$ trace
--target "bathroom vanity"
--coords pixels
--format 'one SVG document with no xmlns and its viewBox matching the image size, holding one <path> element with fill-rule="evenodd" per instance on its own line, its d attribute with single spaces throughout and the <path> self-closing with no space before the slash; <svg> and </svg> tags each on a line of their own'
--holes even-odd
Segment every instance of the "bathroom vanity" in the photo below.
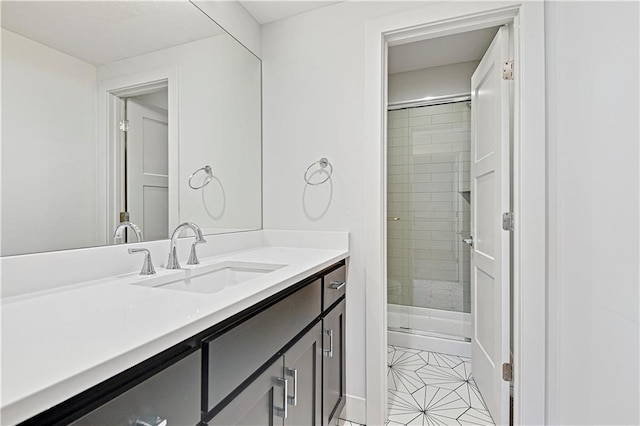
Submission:
<svg viewBox="0 0 640 426">
<path fill-rule="evenodd" d="M 70 331 L 60 330 L 57 346 L 41 353 L 48 368 L 66 370 L 68 377 L 59 377 L 43 389 L 44 381 L 32 376 L 32 388 L 17 404 L 22 409 L 34 409 L 46 394 L 51 407 L 35 413 L 20 424 L 129 425 L 248 425 L 269 424 L 298 425 L 327 425 L 336 420 L 345 404 L 345 340 L 346 252 L 334 250 L 261 248 L 206 260 L 193 269 L 170 271 L 160 270 L 156 277 L 127 276 L 117 278 L 126 282 L 98 282 L 37 297 L 16 300 L 4 305 L 10 311 L 3 314 L 5 320 L 14 308 L 41 305 L 63 298 L 73 301 L 88 291 L 98 298 L 104 285 L 123 297 L 121 307 L 126 312 L 133 300 L 142 295 L 158 295 L 147 300 L 149 314 L 159 309 L 182 311 L 170 321 L 136 316 L 132 323 L 148 330 L 127 330 L 115 317 L 112 325 L 103 325 L 104 339 L 120 345 L 119 353 L 99 354 L 99 348 L 84 347 L 101 339 L 94 336 L 74 343 L 65 339 L 86 329 L 86 325 L 76 324 Z M 118 341 L 117 332 L 169 338 L 174 342 L 167 348 L 99 382 L 91 383 L 103 372 L 122 364 L 116 360 L 128 359 L 129 364 L 144 353 L 131 345 L 126 351 L 127 337 Z M 263 276 L 252 276 L 238 283 L 216 288 L 215 277 L 224 269 L 254 272 L 251 268 L 265 268 Z M 69 391 L 64 383 L 83 382 L 85 390 L 53 404 L 57 389 Z M 17 360 L 18 352 L 28 353 L 29 339 L 7 336 L 5 343 L 19 340 L 20 345 L 8 351 L 9 359 Z M 9 372 L 7 383 L 18 383 L 21 372 L 29 375 L 30 366 L 20 362 L 14 375 Z M 74 351 L 91 355 L 93 368 L 86 370 L 86 360 L 80 360 Z M 42 324 L 43 331 L 56 329 L 55 318 L 52 324 Z M 57 361 L 55 356 L 66 351 L 70 359 Z M 15 411 L 3 406 L 3 414 L 14 418 Z M 213 290 L 201 284 L 207 279 L 212 280 Z M 182 327 L 176 327 L 178 317 L 182 318 Z M 101 320 L 88 316 L 89 323 Z"/>
<path fill-rule="evenodd" d="M 2 188 L 3 224 L 0 264 L 2 272 L 1 304 L 2 384 L 0 404 L 1 424 L 152 425 L 325 425 L 335 420 L 345 403 L 345 299 L 349 233 L 264 230 L 262 220 L 262 61 L 202 11 L 217 12 L 216 7 L 200 7 L 192 2 L 104 2 L 92 8 L 81 2 L 2 2 L 2 73 L 3 91 L 2 123 L 14 123 L 3 131 Z M 193 240 L 179 231 L 183 222 L 198 222 L 197 241 L 201 264 L 185 259 Z M 148 256 L 143 271 L 153 274 L 152 257 L 158 274 L 140 277 L 141 252 Z M 24 170 L 47 171 L 47 185 L 42 185 L 42 173 L 28 173 Z M 155 135 L 146 142 L 140 135 Z"/>
</svg>

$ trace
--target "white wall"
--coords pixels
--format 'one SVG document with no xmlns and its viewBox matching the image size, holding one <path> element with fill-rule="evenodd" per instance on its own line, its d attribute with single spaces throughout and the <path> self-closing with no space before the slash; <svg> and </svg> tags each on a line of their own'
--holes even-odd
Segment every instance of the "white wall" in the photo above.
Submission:
<svg viewBox="0 0 640 426">
<path fill-rule="evenodd" d="M 346 2 L 268 24 L 262 27 L 264 146 L 264 227 L 270 229 L 346 230 L 351 232 L 351 260 L 349 268 L 347 311 L 347 392 L 355 401 L 365 397 L 365 267 L 364 262 L 365 252 L 364 205 L 362 152 L 368 148 L 362 134 L 364 127 L 365 63 L 364 50 L 366 20 L 370 17 L 385 15 L 399 10 L 424 6 L 418 3 L 368 3 Z M 303 177 L 305 168 L 325 155 L 334 166 L 333 179 L 323 185 L 306 187 Z M 364 422 L 363 414 L 357 414 L 351 420 Z M 365 411 L 362 403 L 354 409 Z"/>
<path fill-rule="evenodd" d="M 460 63 L 405 72 L 394 73 L 389 75 L 388 86 L 389 103 L 404 102 L 427 98 L 452 95 L 457 94 L 469 94 L 471 90 L 470 79 L 480 61 L 471 61 Z"/>
<path fill-rule="evenodd" d="M 199 8 L 216 21 L 216 23 L 228 32 L 241 43 L 258 57 L 261 56 L 260 47 L 260 26 L 250 13 L 237 1 L 201 0 L 193 1 Z"/>
<path fill-rule="evenodd" d="M 549 424 L 639 424 L 640 391 L 639 332 L 639 139 L 639 12 L 638 3 L 553 2 L 546 5 L 547 87 L 549 170 L 549 338 Z"/>
<path fill-rule="evenodd" d="M 102 242 L 97 241 L 95 185 L 96 68 L 92 65 L 8 31 L 2 29 L 2 235 L 2 256 L 24 253 L 92 246 Z M 67 188 L 62 199 L 59 189 Z"/>
<path fill-rule="evenodd" d="M 116 62 L 98 67 L 98 82 L 170 66 L 178 65 L 179 131 L 179 172 L 180 222 L 193 221 L 209 232 L 220 230 L 259 229 L 261 225 L 261 134 L 260 61 L 225 34 Z M 189 175 L 206 164 L 211 165 L 215 179 L 202 190 L 191 190 L 188 185 Z"/>
<path fill-rule="evenodd" d="M 547 47 L 549 130 L 549 281 L 548 424 L 638 424 L 639 379 L 638 208 L 639 187 L 638 116 L 638 3 L 547 3 L 545 39 Z M 346 2 L 262 26 L 262 52 L 264 63 L 264 221 L 267 228 L 306 229 L 344 229 L 352 232 L 347 329 L 348 394 L 364 397 L 364 245 L 365 237 L 362 184 L 363 154 L 368 147 L 364 137 L 364 60 L 366 15 L 390 13 L 385 3 L 366 4 Z M 325 154 L 335 165 L 332 192 L 329 185 L 305 189 L 302 175 L 307 165 Z M 322 218 L 304 212 L 322 211 L 328 206 Z"/>
</svg>

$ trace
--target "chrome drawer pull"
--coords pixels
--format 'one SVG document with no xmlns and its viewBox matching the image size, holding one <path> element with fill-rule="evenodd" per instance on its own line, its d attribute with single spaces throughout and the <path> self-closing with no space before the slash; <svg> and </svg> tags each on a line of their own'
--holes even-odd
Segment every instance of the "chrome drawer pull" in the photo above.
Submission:
<svg viewBox="0 0 640 426">
<path fill-rule="evenodd" d="M 346 282 L 345 281 L 341 282 L 337 281 L 331 281 L 329 287 L 331 289 L 335 290 L 339 290 L 343 288 L 346 284 Z"/>
<path fill-rule="evenodd" d="M 293 396 L 288 396 L 289 403 L 293 406 L 297 406 L 298 381 L 298 371 L 297 369 L 287 368 L 286 371 L 289 376 L 293 377 Z"/>
<path fill-rule="evenodd" d="M 325 332 L 329 337 L 329 349 L 323 349 L 324 354 L 332 359 L 333 355 L 333 330 L 325 330 Z"/>
<path fill-rule="evenodd" d="M 278 378 L 278 383 L 282 385 L 284 389 L 283 394 L 283 409 L 277 408 L 276 410 L 278 414 L 279 415 L 285 419 L 287 419 L 288 415 L 287 393 L 288 385 L 288 379 Z"/>
</svg>

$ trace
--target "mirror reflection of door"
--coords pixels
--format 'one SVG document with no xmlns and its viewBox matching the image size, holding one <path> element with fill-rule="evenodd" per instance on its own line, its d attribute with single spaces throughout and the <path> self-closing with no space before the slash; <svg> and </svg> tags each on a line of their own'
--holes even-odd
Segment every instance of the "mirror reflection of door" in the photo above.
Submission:
<svg viewBox="0 0 640 426">
<path fill-rule="evenodd" d="M 128 123 L 125 140 L 125 157 L 126 167 L 125 188 L 126 210 L 129 214 L 129 220 L 140 227 L 144 236 L 144 240 L 149 241 L 168 238 L 168 128 L 167 93 L 166 88 L 161 91 L 129 98 L 125 100 L 126 119 Z"/>
</svg>

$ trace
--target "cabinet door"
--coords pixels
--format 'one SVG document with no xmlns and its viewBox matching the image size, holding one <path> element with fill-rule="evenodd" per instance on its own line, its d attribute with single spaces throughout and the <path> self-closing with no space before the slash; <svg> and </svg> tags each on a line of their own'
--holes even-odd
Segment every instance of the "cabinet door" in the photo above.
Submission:
<svg viewBox="0 0 640 426">
<path fill-rule="evenodd" d="M 283 378 L 283 357 L 280 357 L 237 396 L 210 421 L 207 425 L 228 426 L 253 426 L 260 425 L 269 426 L 282 425 L 287 407 L 286 400 L 286 383 Z"/>
<path fill-rule="evenodd" d="M 331 422 L 336 421 L 345 403 L 345 299 L 324 315 L 323 326 L 324 331 L 323 338 L 324 342 L 323 347 L 323 411 L 322 416 L 323 426 L 328 426 Z"/>
<path fill-rule="evenodd" d="M 288 377 L 288 401 L 289 405 L 288 416 L 284 422 L 285 426 L 320 426 L 321 412 L 321 396 L 322 388 L 321 384 L 322 378 L 321 374 L 322 360 L 322 326 L 320 322 L 309 331 L 292 347 L 284 354 L 285 366 L 285 373 Z"/>
<path fill-rule="evenodd" d="M 153 426 L 168 425 L 195 425 L 200 422 L 201 384 L 201 351 L 198 350 L 105 404 L 71 424 L 75 426 L 116 425 L 137 425 L 148 424 Z"/>
</svg>

